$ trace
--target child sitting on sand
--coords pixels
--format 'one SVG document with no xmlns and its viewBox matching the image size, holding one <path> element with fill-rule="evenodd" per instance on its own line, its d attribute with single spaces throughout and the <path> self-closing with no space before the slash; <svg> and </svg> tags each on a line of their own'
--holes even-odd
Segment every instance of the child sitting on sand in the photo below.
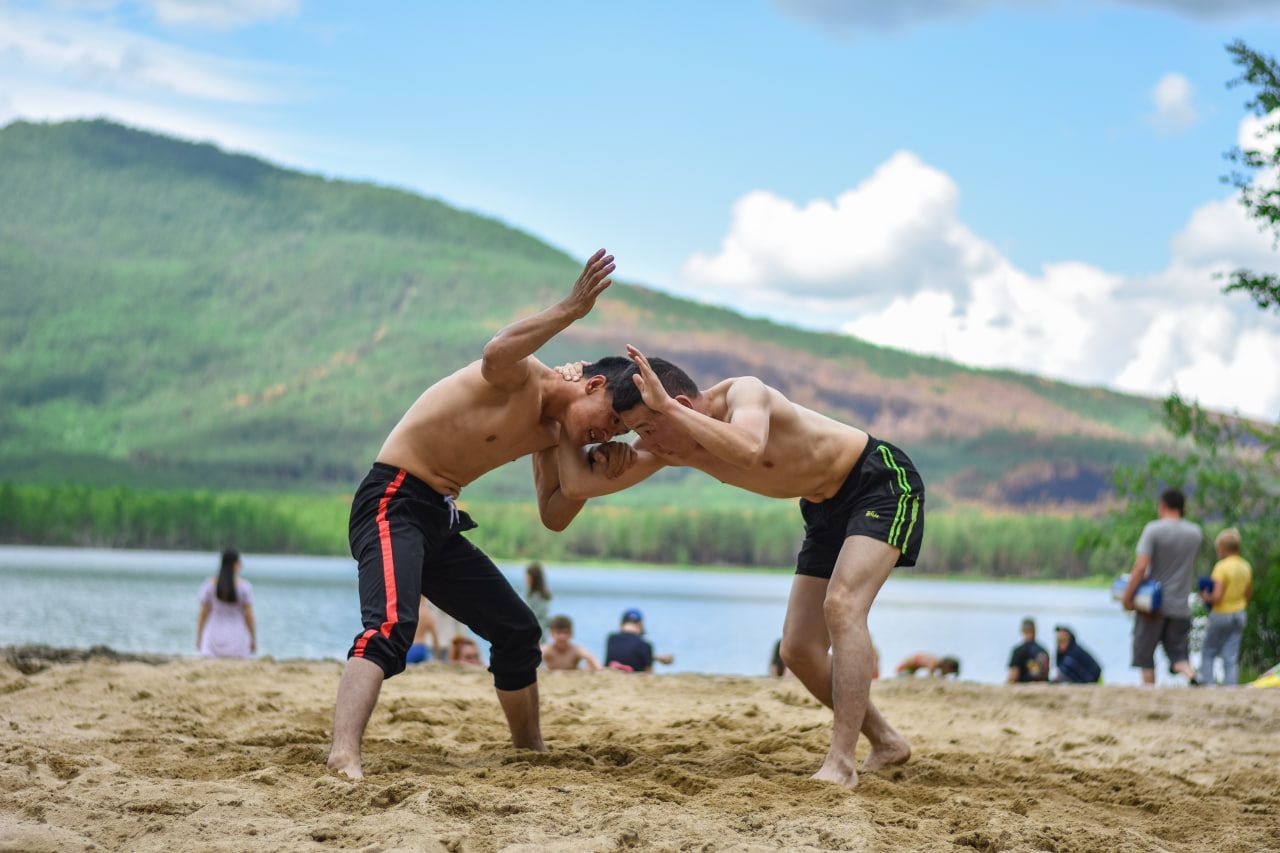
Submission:
<svg viewBox="0 0 1280 853">
<path fill-rule="evenodd" d="M 571 619 L 563 615 L 558 615 L 549 620 L 549 632 L 553 641 L 542 646 L 543 662 L 549 670 L 575 670 L 585 661 L 588 671 L 596 671 L 601 668 L 598 660 L 581 646 L 572 642 L 573 626 Z"/>
</svg>

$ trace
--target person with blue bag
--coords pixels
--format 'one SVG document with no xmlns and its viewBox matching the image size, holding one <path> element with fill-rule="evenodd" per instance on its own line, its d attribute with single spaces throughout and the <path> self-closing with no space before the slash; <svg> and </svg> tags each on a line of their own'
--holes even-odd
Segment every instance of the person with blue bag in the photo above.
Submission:
<svg viewBox="0 0 1280 853">
<path fill-rule="evenodd" d="M 1143 684 L 1155 684 L 1154 652 L 1158 644 L 1162 646 L 1170 662 L 1170 672 L 1183 674 L 1194 686 L 1199 684 L 1196 671 L 1188 659 L 1191 612 L 1188 599 L 1195 574 L 1195 561 L 1203 539 L 1202 528 L 1184 518 L 1185 495 L 1177 489 L 1169 489 L 1159 497 L 1158 518 L 1144 527 L 1136 548 L 1136 557 L 1122 600 L 1126 610 L 1135 611 L 1131 665 L 1142 669 Z"/>
</svg>

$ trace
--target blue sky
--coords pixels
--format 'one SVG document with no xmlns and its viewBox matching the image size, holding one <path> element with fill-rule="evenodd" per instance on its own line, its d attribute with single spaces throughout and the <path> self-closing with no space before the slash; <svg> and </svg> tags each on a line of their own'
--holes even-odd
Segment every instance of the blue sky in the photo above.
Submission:
<svg viewBox="0 0 1280 853">
<path fill-rule="evenodd" d="M 506 220 L 580 256 L 604 244 L 618 255 L 623 278 L 816 328 L 839 329 L 894 346 L 1148 393 L 1180 388 L 1218 406 L 1273 417 L 1280 408 L 1280 378 L 1258 382 L 1259 359 L 1280 361 L 1280 324 L 1239 300 L 1219 296 L 1210 268 L 1268 261 L 1269 249 L 1224 202 L 1222 154 L 1240 134 L 1245 91 L 1224 86 L 1236 74 L 1222 45 L 1238 36 L 1273 54 L 1280 48 L 1280 15 L 1261 2 L 978 0 L 756 0 L 730 3 L 346 4 L 283 0 L 73 0 L 44 4 L 0 1 L 0 120 L 100 115 L 220 144 L 326 174 L 397 184 Z"/>
</svg>

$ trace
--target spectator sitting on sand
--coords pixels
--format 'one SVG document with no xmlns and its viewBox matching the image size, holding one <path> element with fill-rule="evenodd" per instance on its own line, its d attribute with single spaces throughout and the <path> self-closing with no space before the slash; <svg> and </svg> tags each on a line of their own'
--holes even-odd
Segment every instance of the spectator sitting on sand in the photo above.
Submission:
<svg viewBox="0 0 1280 853">
<path fill-rule="evenodd" d="M 256 650 L 256 627 L 252 606 L 252 589 L 249 583 L 239 578 L 241 563 L 238 551 L 228 549 L 222 553 L 220 570 L 216 579 L 207 579 L 201 588 L 196 643 L 199 654 L 206 657 L 222 657 L 249 658 Z"/>
<path fill-rule="evenodd" d="M 960 672 L 960 663 L 958 659 L 952 656 L 939 657 L 923 652 L 919 652 L 901 661 L 896 668 L 896 675 L 903 677 L 914 677 L 918 671 L 923 671 L 930 676 L 944 677 L 951 675 L 958 677 Z"/>
<path fill-rule="evenodd" d="M 581 646 L 572 642 L 573 632 L 572 620 L 567 616 L 559 615 L 550 619 L 548 627 L 553 641 L 542 646 L 543 662 L 549 670 L 577 670 L 580 664 L 585 662 L 588 671 L 598 671 L 601 667 L 599 661 Z"/>
<path fill-rule="evenodd" d="M 611 633 L 607 640 L 605 659 L 606 665 L 610 668 L 626 672 L 648 672 L 652 670 L 654 661 L 669 665 L 675 661 L 671 654 L 654 655 L 652 644 L 643 639 L 644 630 L 642 613 L 638 609 L 632 608 L 623 613 L 619 632 Z"/>
<path fill-rule="evenodd" d="M 1059 625 L 1055 627 L 1057 644 L 1057 654 L 1056 661 L 1059 675 L 1053 680 L 1057 683 L 1073 683 L 1080 684 L 1099 683 L 1101 679 L 1101 667 L 1093 656 L 1077 643 L 1073 630 L 1065 626 Z"/>
<path fill-rule="evenodd" d="M 439 657 L 439 644 L 434 608 L 425 597 L 420 597 L 419 608 L 419 618 L 413 641 L 406 656 L 406 664 L 413 664 L 425 662 Z M 425 643 L 429 636 L 431 641 L 429 646 Z"/>
<path fill-rule="evenodd" d="M 1036 640 L 1036 627 L 1033 619 L 1028 617 L 1023 620 L 1021 627 L 1023 642 L 1013 649 L 1008 665 L 1007 683 L 1043 682 L 1049 680 L 1050 670 L 1050 662 L 1048 653 Z"/>
<path fill-rule="evenodd" d="M 484 666 L 477 644 L 471 637 L 460 634 L 454 637 L 451 645 L 450 656 L 451 661 L 462 666 Z"/>
</svg>

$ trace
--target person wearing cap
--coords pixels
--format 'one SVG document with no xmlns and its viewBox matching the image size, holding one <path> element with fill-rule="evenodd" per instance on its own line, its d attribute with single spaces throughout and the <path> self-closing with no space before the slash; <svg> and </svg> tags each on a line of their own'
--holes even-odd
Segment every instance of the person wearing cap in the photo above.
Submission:
<svg viewBox="0 0 1280 853">
<path fill-rule="evenodd" d="M 1102 669 L 1094 657 L 1077 642 L 1074 632 L 1067 626 L 1059 625 L 1055 627 L 1057 644 L 1056 663 L 1059 674 L 1052 680 L 1057 683 L 1091 684 L 1100 682 Z"/>
<path fill-rule="evenodd" d="M 609 635 L 606 645 L 605 664 L 609 668 L 625 672 L 650 672 L 655 661 L 668 665 L 674 663 L 674 656 L 670 654 L 655 655 L 651 643 L 644 639 L 643 615 L 639 609 L 631 608 L 622 613 L 620 630 Z"/>
</svg>

